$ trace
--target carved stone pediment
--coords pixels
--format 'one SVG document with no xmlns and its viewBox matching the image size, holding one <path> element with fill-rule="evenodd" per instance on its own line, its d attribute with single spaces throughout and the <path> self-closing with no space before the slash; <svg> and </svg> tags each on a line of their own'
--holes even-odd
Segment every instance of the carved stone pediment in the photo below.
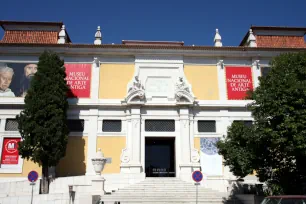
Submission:
<svg viewBox="0 0 306 204">
<path fill-rule="evenodd" d="M 178 104 L 193 104 L 195 99 L 194 95 L 193 94 L 191 89 L 191 85 L 187 83 L 186 82 L 183 78 L 184 77 L 179 77 L 179 78 L 175 85 L 175 97 Z"/>
<path fill-rule="evenodd" d="M 145 100 L 145 91 L 143 86 L 141 82 L 138 77 L 139 76 L 135 76 L 133 80 L 128 84 L 127 95 L 125 99 L 125 102 L 128 104 L 143 104 Z"/>
</svg>

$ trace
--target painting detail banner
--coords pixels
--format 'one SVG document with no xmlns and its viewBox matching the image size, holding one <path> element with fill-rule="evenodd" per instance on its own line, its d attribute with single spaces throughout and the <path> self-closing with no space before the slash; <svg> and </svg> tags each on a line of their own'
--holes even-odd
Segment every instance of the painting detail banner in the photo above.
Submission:
<svg viewBox="0 0 306 204">
<path fill-rule="evenodd" d="M 208 138 L 201 138 L 200 141 L 200 150 L 201 148 L 200 155 L 201 167 L 202 171 L 205 175 L 212 176 L 219 176 L 223 175 L 222 158 L 222 156 L 218 154 L 218 150 L 216 146 L 216 144 L 219 140 L 219 138 L 215 137 L 210 137 Z"/>
<path fill-rule="evenodd" d="M 89 98 L 90 96 L 91 76 L 91 64 L 65 64 L 66 72 L 66 78 L 68 86 L 70 87 L 71 91 L 68 95 L 69 97 L 82 98 Z"/>
<path fill-rule="evenodd" d="M 228 67 L 227 65 L 226 70 L 226 79 L 227 91 L 228 99 L 231 100 L 244 100 L 246 96 L 246 92 L 249 90 L 253 90 L 253 86 L 252 75 L 251 67 Z"/>
<path fill-rule="evenodd" d="M 1 164 L 6 165 L 14 165 L 18 164 L 19 157 L 18 150 L 18 142 L 22 139 L 18 138 L 4 138 L 3 141 L 2 151 L 1 160 Z"/>
</svg>

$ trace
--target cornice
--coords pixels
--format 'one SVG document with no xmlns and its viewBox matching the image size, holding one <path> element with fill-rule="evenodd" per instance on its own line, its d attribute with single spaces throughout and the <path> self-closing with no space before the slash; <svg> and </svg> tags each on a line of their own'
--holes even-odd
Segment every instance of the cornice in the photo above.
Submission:
<svg viewBox="0 0 306 204">
<path fill-rule="evenodd" d="M 154 55 L 183 56 L 216 57 L 236 57 L 240 58 L 247 57 L 258 57 L 262 56 L 269 57 L 273 57 L 285 52 L 306 52 L 306 48 L 261 48 L 237 47 L 219 47 L 197 46 L 182 46 L 178 47 L 172 46 L 150 46 L 128 45 L 98 45 L 76 44 L 18 44 L 0 43 L 0 55 L 38 55 L 42 52 L 47 49 L 55 51 L 62 55 L 84 56 L 85 55 L 99 56 L 104 55 L 123 55 L 128 56 L 135 55 Z"/>
</svg>

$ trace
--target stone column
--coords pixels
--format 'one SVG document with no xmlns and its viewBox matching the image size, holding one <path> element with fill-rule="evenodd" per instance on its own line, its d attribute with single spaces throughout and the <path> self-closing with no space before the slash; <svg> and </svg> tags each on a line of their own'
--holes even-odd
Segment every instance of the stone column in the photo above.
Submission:
<svg viewBox="0 0 306 204">
<path fill-rule="evenodd" d="M 227 100 L 227 94 L 226 85 L 225 68 L 224 61 L 222 59 L 218 59 L 217 64 L 218 80 L 220 100 Z"/>
<path fill-rule="evenodd" d="M 131 167 L 131 173 L 140 173 L 141 171 L 141 125 L 140 110 L 140 106 L 134 106 L 136 107 L 131 107 L 131 114 L 132 134 L 132 161 L 133 167 Z"/>
<path fill-rule="evenodd" d="M 141 160 L 141 123 L 140 110 L 140 106 L 131 106 L 130 111 L 130 115 L 127 120 L 127 140 L 126 145 L 127 143 L 127 148 L 123 150 L 121 157 L 121 172 L 124 173 L 141 173 L 142 169 Z M 125 160 L 123 159 L 126 158 Z"/>
<path fill-rule="evenodd" d="M 195 121 L 193 116 L 194 115 L 190 116 L 190 141 L 191 155 L 192 171 L 192 172 L 197 170 L 201 170 L 200 159 L 200 149 L 196 149 L 194 143 L 194 125 Z"/>
<path fill-rule="evenodd" d="M 257 59 L 253 58 L 252 61 L 252 73 L 254 82 L 253 83 L 254 85 L 254 89 L 259 86 L 259 82 L 258 77 L 261 76 L 260 61 Z"/>
<path fill-rule="evenodd" d="M 91 87 L 91 94 L 90 92 L 91 100 L 93 100 L 95 102 L 97 102 L 99 98 L 99 87 L 100 71 L 99 62 L 98 58 L 94 58 L 94 60 L 92 64 L 92 70 Z"/>
<path fill-rule="evenodd" d="M 179 137 L 181 145 L 181 148 L 178 150 L 176 150 L 181 152 L 180 167 L 180 175 L 179 177 L 183 180 L 187 181 L 190 180 L 191 175 L 192 171 L 191 154 L 190 134 L 190 129 L 189 112 L 189 108 L 187 107 L 182 106 L 179 110 L 180 118 L 180 133 Z"/>
<path fill-rule="evenodd" d="M 98 109 L 90 109 L 89 112 L 89 120 L 88 125 L 89 123 L 88 132 L 88 137 L 87 156 L 86 171 L 86 175 L 95 175 L 95 172 L 92 163 L 91 159 L 95 157 L 96 153 L 97 139 L 98 119 Z"/>
</svg>

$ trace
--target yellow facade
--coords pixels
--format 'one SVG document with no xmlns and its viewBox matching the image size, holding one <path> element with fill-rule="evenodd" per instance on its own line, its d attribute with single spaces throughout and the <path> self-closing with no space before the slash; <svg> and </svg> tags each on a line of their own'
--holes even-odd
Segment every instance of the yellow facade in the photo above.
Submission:
<svg viewBox="0 0 306 204">
<path fill-rule="evenodd" d="M 218 77 L 217 67 L 215 66 L 190 65 L 185 65 L 184 68 L 185 75 L 188 81 L 192 86 L 192 90 L 195 96 L 198 100 L 218 100 L 219 98 Z"/>
<path fill-rule="evenodd" d="M 27 177 L 29 172 L 33 170 L 37 172 L 38 172 L 39 176 L 41 176 L 41 171 L 42 173 L 41 167 L 39 167 L 39 165 L 34 163 L 34 162 L 27 160 L 23 160 L 23 164 L 22 173 L 13 173 L 15 174 L 9 173 L 2 173 L 1 172 L 0 177 L 25 177 L 25 178 Z"/>
<path fill-rule="evenodd" d="M 127 85 L 129 81 L 131 81 L 134 74 L 135 67 L 134 64 L 102 64 L 100 67 L 100 73 L 99 94 L 99 98 L 102 99 L 122 99 L 126 96 L 127 90 Z"/>
<path fill-rule="evenodd" d="M 86 137 L 74 136 L 70 136 L 68 140 L 67 148 L 66 151 L 66 155 L 65 157 L 61 159 L 60 163 L 56 166 L 56 176 L 60 177 L 67 176 L 72 176 L 85 175 L 86 171 L 86 162 L 87 154 L 88 142 L 88 138 Z"/>
<path fill-rule="evenodd" d="M 107 163 L 103 171 L 103 174 L 120 173 L 120 163 L 121 165 L 120 156 L 122 151 L 126 146 L 126 137 L 120 136 L 101 136 L 103 137 L 98 137 L 97 142 L 97 151 L 99 147 L 100 148 L 104 154 L 104 157 L 109 158 L 111 158 L 111 163 Z"/>
<path fill-rule="evenodd" d="M 200 137 L 195 137 L 194 140 L 194 148 L 200 151 Z"/>
</svg>

